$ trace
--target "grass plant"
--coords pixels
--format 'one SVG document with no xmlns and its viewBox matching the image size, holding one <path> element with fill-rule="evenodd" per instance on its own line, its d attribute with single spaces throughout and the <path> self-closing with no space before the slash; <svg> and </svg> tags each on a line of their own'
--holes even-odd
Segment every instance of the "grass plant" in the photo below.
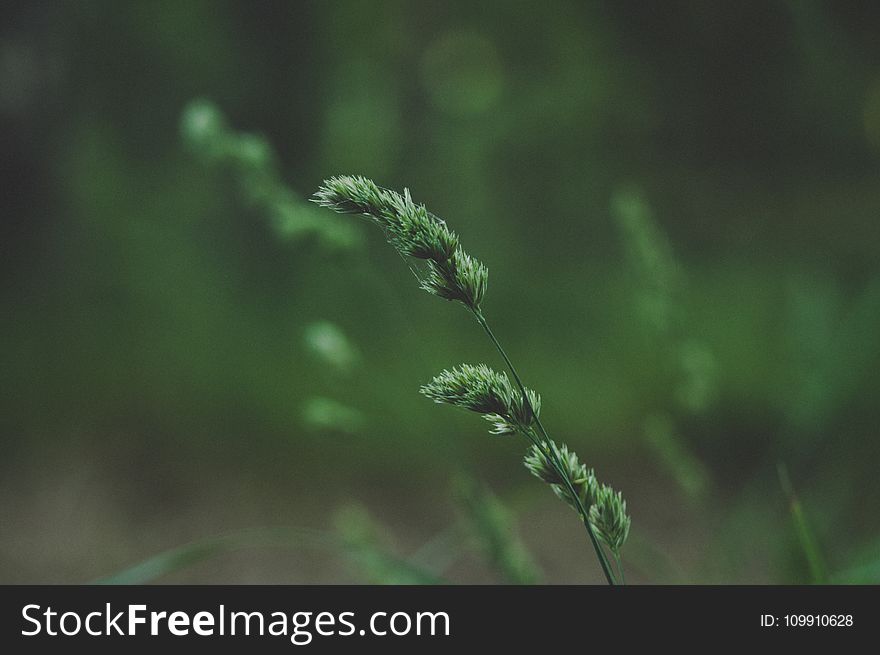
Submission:
<svg viewBox="0 0 880 655">
<path fill-rule="evenodd" d="M 484 315 L 482 305 L 488 286 L 488 268 L 464 250 L 456 233 L 441 219 L 413 200 L 408 190 L 401 193 L 376 185 L 372 180 L 358 176 L 337 176 L 326 180 L 312 199 L 317 204 L 343 214 L 363 215 L 383 230 L 388 241 L 409 264 L 422 289 L 445 300 L 459 303 L 471 313 L 501 356 L 510 374 L 495 370 L 484 364 L 463 364 L 442 372 L 420 389 L 421 393 L 435 402 L 460 407 L 480 414 L 490 423 L 490 433 L 497 435 L 522 434 L 531 444 L 524 461 L 527 469 L 550 486 L 556 494 L 578 513 L 607 583 L 614 585 L 625 581 L 620 552 L 632 524 L 622 495 L 596 480 L 595 476 L 565 444 L 558 445 L 551 438 L 540 417 L 541 401 L 539 394 L 525 386 L 513 363 Z"/>
</svg>

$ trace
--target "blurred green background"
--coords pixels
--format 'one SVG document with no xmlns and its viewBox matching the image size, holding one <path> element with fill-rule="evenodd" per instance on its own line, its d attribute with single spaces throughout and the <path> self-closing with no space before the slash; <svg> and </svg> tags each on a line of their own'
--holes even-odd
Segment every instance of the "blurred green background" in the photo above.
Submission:
<svg viewBox="0 0 880 655">
<path fill-rule="evenodd" d="M 352 172 L 402 190 L 447 220 L 491 273 L 485 310 L 528 384 L 542 393 L 547 427 L 628 498 L 634 529 L 623 554 L 631 582 L 758 583 L 827 581 L 880 582 L 880 496 L 877 427 L 880 422 L 880 4 L 868 2 L 626 2 L 293 2 L 7 3 L 0 14 L 0 232 L 0 582 L 82 582 L 109 575 L 168 548 L 252 528 L 290 526 L 330 533 L 423 565 L 451 582 L 492 582 L 499 575 L 454 527 L 469 520 L 457 478 L 486 484 L 532 559 L 536 580 L 597 583 L 602 578 L 575 516 L 521 466 L 523 439 L 490 437 L 478 418 L 426 402 L 416 389 L 441 369 L 464 361 L 502 365 L 466 311 L 423 294 L 377 231 L 304 202 L 326 176 Z M 383 577 L 335 549 L 272 542 L 202 559 L 159 578 L 169 582 L 350 582 Z"/>
</svg>

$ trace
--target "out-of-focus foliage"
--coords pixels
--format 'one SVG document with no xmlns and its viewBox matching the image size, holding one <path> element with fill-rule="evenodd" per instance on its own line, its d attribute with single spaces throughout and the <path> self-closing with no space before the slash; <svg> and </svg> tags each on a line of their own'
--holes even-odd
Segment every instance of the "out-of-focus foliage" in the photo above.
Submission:
<svg viewBox="0 0 880 655">
<path fill-rule="evenodd" d="M 10 583 L 92 580 L 170 548 L 251 527 L 289 525 L 328 530 L 335 507 L 360 500 L 410 553 L 451 524 L 450 473 L 466 461 L 515 512 L 520 533 L 549 582 L 596 581 L 568 512 L 516 467 L 520 449 L 483 436 L 481 427 L 451 411 L 443 421 L 413 390 L 458 361 L 483 361 L 485 344 L 463 312 L 448 312 L 412 288 L 409 270 L 390 261 L 378 235 L 303 201 L 329 175 L 361 174 L 411 194 L 450 222 L 493 276 L 484 307 L 524 378 L 542 392 L 549 431 L 626 494 L 633 520 L 626 563 L 628 581 L 786 582 L 811 581 L 810 567 L 775 469 L 784 460 L 831 581 L 877 582 L 880 523 L 876 427 L 880 422 L 880 184 L 880 5 L 844 2 L 608 2 L 510 3 L 196 2 L 21 3 L 3 8 L 0 29 L 0 301 L 1 579 Z M 337 558 L 276 552 L 269 547 L 218 558 L 174 579 L 189 581 L 332 581 L 348 579 Z M 444 574 L 452 582 L 481 580 L 486 571 L 459 562 Z M 311 334 L 325 320 L 346 337 L 350 351 L 327 332 Z"/>
<path fill-rule="evenodd" d="M 644 420 L 642 431 L 647 443 L 681 488 L 692 498 L 701 498 L 707 491 L 709 478 L 702 465 L 676 429 L 674 415 L 678 413 L 698 415 L 706 411 L 713 398 L 716 384 L 713 355 L 707 346 L 689 336 L 687 317 L 681 302 L 684 280 L 684 275 L 672 252 L 672 247 L 652 216 L 650 208 L 638 189 L 624 187 L 615 192 L 611 200 L 611 211 L 620 229 L 629 269 L 633 275 L 634 319 L 643 325 L 648 343 L 657 351 L 659 374 L 666 374 L 669 394 Z"/>
<path fill-rule="evenodd" d="M 265 138 L 254 134 L 233 132 L 228 126 L 225 118 L 216 106 L 205 100 L 191 102 L 184 110 L 181 121 L 181 132 L 185 142 L 205 163 L 217 166 L 231 173 L 242 194 L 249 204 L 266 215 L 275 230 L 281 237 L 300 240 L 310 237 L 317 238 L 322 246 L 328 249 L 348 249 L 359 245 L 359 234 L 354 228 L 340 221 L 327 220 L 289 189 L 279 174 L 275 155 Z"/>
<path fill-rule="evenodd" d="M 808 519 L 792 484 L 786 467 L 780 463 L 778 469 L 780 483 L 789 502 L 789 506 L 795 530 L 810 572 L 811 581 L 816 584 L 822 584 L 827 582 L 827 572 L 823 554 L 814 534 Z"/>
<path fill-rule="evenodd" d="M 328 321 L 318 320 L 307 325 L 304 331 L 304 340 L 306 348 L 313 354 L 319 364 L 326 364 L 336 373 L 342 375 L 349 374 L 358 364 L 360 360 L 360 354 L 356 347 L 338 326 Z"/>
<path fill-rule="evenodd" d="M 389 556 L 388 537 L 385 529 L 371 517 L 368 511 L 360 505 L 355 504 L 344 507 L 338 511 L 335 517 L 336 531 L 348 552 L 357 571 L 370 584 L 437 584 L 441 581 L 440 577 L 407 560 Z"/>
<path fill-rule="evenodd" d="M 472 543 L 476 549 L 498 573 L 503 582 L 515 584 L 533 584 L 539 581 L 540 575 L 538 568 L 529 552 L 519 536 L 515 527 L 515 521 L 509 508 L 502 504 L 492 492 L 468 476 L 460 475 L 455 479 L 454 490 L 463 518 L 464 525 Z"/>
<path fill-rule="evenodd" d="M 365 419 L 359 411 L 330 398 L 317 396 L 307 398 L 303 403 L 302 410 L 303 426 L 308 429 L 319 431 L 336 431 L 356 435 L 363 425 Z"/>
</svg>

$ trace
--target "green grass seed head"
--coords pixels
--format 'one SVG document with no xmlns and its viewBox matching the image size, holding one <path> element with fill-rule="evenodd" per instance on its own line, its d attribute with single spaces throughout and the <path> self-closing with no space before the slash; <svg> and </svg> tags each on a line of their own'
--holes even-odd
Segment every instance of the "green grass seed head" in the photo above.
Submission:
<svg viewBox="0 0 880 655">
<path fill-rule="evenodd" d="M 370 180 L 359 176 L 336 176 L 326 180 L 313 197 L 314 202 L 339 213 L 362 214 L 383 228 L 390 243 L 402 256 L 424 261 L 424 269 L 420 275 L 420 287 L 429 293 L 448 300 L 460 302 L 473 311 L 479 311 L 488 283 L 488 269 L 462 249 L 457 235 L 449 229 L 444 221 L 428 211 L 424 206 L 414 202 L 408 190 L 402 194 L 380 187 Z"/>
<path fill-rule="evenodd" d="M 419 392 L 438 403 L 447 404 L 463 408 L 480 414 L 492 424 L 491 433 L 501 435 L 512 434 L 530 429 L 535 416 L 524 411 L 521 397 L 505 373 L 495 371 L 484 364 L 473 365 L 463 364 L 457 367 L 443 371 L 429 383 L 421 387 Z M 529 389 L 530 397 L 535 399 L 535 404 L 540 407 L 539 395 Z"/>
<path fill-rule="evenodd" d="M 618 553 L 629 535 L 631 520 L 626 511 L 626 503 L 620 492 L 616 492 L 610 487 L 603 484 L 598 490 L 597 496 L 589 511 L 589 519 L 594 528 L 599 539 L 603 541 L 613 552 Z"/>
<path fill-rule="evenodd" d="M 559 445 L 552 441 L 531 447 L 524 459 L 524 465 L 533 475 L 550 485 L 556 495 L 579 513 L 578 499 L 587 510 L 595 502 L 598 485 L 593 471 L 581 463 L 576 453 L 564 444 Z M 552 451 L 556 453 L 556 460 L 562 465 L 558 468 L 547 454 Z M 572 495 L 571 488 L 577 495 L 577 499 Z"/>
</svg>

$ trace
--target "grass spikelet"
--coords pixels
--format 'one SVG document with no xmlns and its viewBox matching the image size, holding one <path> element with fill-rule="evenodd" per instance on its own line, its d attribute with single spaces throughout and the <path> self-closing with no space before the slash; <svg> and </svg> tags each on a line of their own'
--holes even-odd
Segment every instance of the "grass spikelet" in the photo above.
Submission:
<svg viewBox="0 0 880 655">
<path fill-rule="evenodd" d="M 540 397 L 533 390 L 526 390 L 529 395 L 529 403 L 524 403 L 505 373 L 496 372 L 484 364 L 475 365 L 463 364 L 452 369 L 443 371 L 429 383 L 421 387 L 420 392 L 430 399 L 438 403 L 456 406 L 481 414 L 492 424 L 491 433 L 498 435 L 506 435 L 531 430 L 540 408 Z M 524 409 L 526 405 L 535 408 L 533 413 Z"/>
<path fill-rule="evenodd" d="M 457 235 L 449 229 L 444 221 L 426 210 L 424 206 L 414 203 L 408 190 L 401 194 L 378 186 L 370 180 L 359 176 L 338 176 L 327 179 L 312 199 L 319 205 L 341 213 L 364 215 L 383 228 L 390 244 L 403 256 L 423 261 L 425 266 L 420 275 L 420 285 L 422 289 L 444 299 L 460 302 L 473 311 L 479 311 L 487 286 L 489 272 L 483 264 L 468 254 L 460 247 Z"/>
</svg>

